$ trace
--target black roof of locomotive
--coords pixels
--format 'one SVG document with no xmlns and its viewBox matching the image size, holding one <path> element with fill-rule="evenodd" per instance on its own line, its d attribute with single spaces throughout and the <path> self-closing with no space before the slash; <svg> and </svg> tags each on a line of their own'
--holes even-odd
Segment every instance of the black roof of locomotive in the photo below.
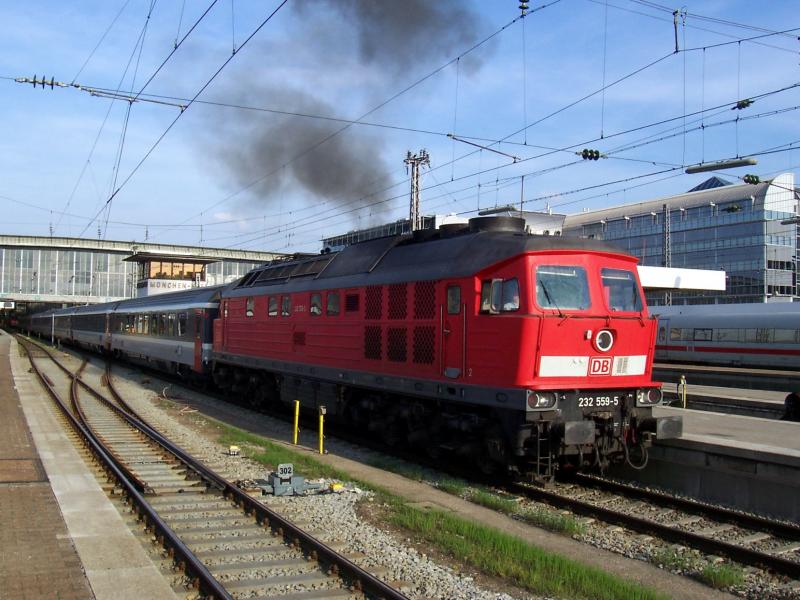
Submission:
<svg viewBox="0 0 800 600">
<path fill-rule="evenodd" d="M 498 231 L 473 231 L 444 235 L 436 231 L 425 230 L 413 235 L 391 236 L 354 244 L 334 253 L 318 255 L 307 259 L 269 263 L 255 269 L 222 293 L 222 297 L 249 295 L 263 287 L 278 285 L 285 291 L 323 289 L 331 287 L 331 279 L 337 279 L 336 287 L 353 287 L 368 284 L 385 284 L 464 277 L 477 273 L 488 267 L 523 253 L 552 250 L 568 250 L 625 254 L 621 249 L 608 243 L 592 239 L 536 235 L 518 232 Z"/>
</svg>

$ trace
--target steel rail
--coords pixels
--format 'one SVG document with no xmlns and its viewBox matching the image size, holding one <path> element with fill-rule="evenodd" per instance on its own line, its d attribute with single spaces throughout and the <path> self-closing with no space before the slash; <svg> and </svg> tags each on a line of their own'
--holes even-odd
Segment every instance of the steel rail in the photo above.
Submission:
<svg viewBox="0 0 800 600">
<path fill-rule="evenodd" d="M 800 563 L 745 547 L 707 537 L 693 532 L 688 532 L 644 518 L 626 514 L 526 484 L 520 483 L 512 483 L 508 487 L 516 492 L 531 498 L 606 522 L 624 527 L 638 532 L 652 535 L 671 542 L 690 546 L 710 554 L 726 556 L 732 560 L 746 565 L 769 569 L 773 571 L 796 579 L 800 577 Z"/>
<path fill-rule="evenodd" d="M 28 344 L 34 345 L 43 350 L 53 362 L 63 367 L 46 349 L 19 336 L 22 345 L 37 376 L 62 413 L 76 432 L 80 434 L 93 453 L 104 466 L 105 470 L 113 476 L 125 491 L 139 514 L 147 519 L 159 538 L 178 564 L 194 582 L 200 592 L 221 600 L 233 600 L 233 598 L 221 585 L 183 542 L 159 516 L 132 482 L 127 479 L 123 471 L 119 469 L 114 458 L 109 455 L 102 443 L 98 441 L 84 425 L 68 408 L 52 384 L 43 374 L 34 360 Z M 76 391 L 79 379 L 67 370 L 71 378 L 71 395 Z"/>
<path fill-rule="evenodd" d="M 138 416 L 128 415 L 132 420 L 134 425 L 207 481 L 214 486 L 222 490 L 223 495 L 233 501 L 247 512 L 255 517 L 258 523 L 305 550 L 313 559 L 329 565 L 337 576 L 352 584 L 354 588 L 373 598 L 388 600 L 408 600 L 407 596 L 388 585 L 335 551 L 322 542 L 296 526 L 279 514 L 273 511 L 244 492 L 237 486 L 230 482 L 174 444 Z M 108 369 L 106 383 L 115 400 L 124 402 L 114 385 Z"/>
<path fill-rule="evenodd" d="M 763 531 L 781 537 L 800 540 L 800 525 L 770 519 L 737 511 L 723 506 L 705 504 L 697 500 L 673 496 L 667 493 L 655 490 L 646 489 L 590 475 L 578 473 L 573 477 L 583 485 L 600 488 L 606 491 L 674 507 L 688 512 L 697 513 L 710 517 L 716 520 Z"/>
<path fill-rule="evenodd" d="M 329 565 L 335 574 L 361 592 L 374 598 L 385 600 L 409 600 L 405 595 L 380 580 L 351 561 L 253 498 L 177 446 L 145 421 L 125 402 L 114 386 L 109 367 L 106 368 L 106 384 L 111 395 L 120 406 L 114 405 L 85 382 L 79 379 L 78 384 L 114 410 L 124 420 L 150 438 L 205 480 L 212 486 L 221 490 L 224 496 L 233 501 L 249 514 L 253 515 L 258 523 L 269 528 L 274 532 L 293 544 L 304 549 L 312 559 Z M 50 356 L 49 349 L 37 345 Z"/>
</svg>

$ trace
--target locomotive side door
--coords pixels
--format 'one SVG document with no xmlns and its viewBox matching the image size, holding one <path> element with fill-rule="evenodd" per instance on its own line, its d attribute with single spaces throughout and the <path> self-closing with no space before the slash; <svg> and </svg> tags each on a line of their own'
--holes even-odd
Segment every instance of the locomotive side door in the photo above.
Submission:
<svg viewBox="0 0 800 600">
<path fill-rule="evenodd" d="M 445 302 L 441 309 L 442 365 L 443 365 L 442 374 L 449 378 L 456 379 L 463 378 L 465 374 L 466 353 L 465 342 L 466 312 L 462 301 L 461 286 L 450 282 L 446 287 L 446 295 Z"/>
</svg>

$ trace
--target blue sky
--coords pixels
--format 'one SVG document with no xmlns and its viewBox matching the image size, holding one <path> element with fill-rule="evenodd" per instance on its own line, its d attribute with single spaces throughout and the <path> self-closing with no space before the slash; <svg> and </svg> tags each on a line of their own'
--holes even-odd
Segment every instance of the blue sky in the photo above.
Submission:
<svg viewBox="0 0 800 600">
<path fill-rule="evenodd" d="M 0 195 L 5 211 L 0 233 L 77 236 L 187 244 L 281 251 L 317 251 L 324 236 L 407 216 L 409 183 L 403 161 L 407 151 L 429 150 L 432 168 L 423 175 L 423 211 L 462 214 L 524 200 L 525 209 L 571 213 L 684 192 L 710 175 L 684 175 L 681 166 L 759 153 L 759 165 L 721 174 L 731 180 L 752 172 L 764 178 L 800 167 L 799 87 L 800 79 L 800 22 L 795 3 L 709 0 L 684 4 L 686 15 L 679 18 L 677 54 L 672 13 L 659 3 L 633 0 L 570 0 L 530 2 L 531 13 L 521 21 L 517 1 L 372 2 L 368 0 L 289 1 L 247 42 L 248 36 L 282 3 L 235 0 L 111 0 L 7 3 L 0 26 Z M 12 81 L 35 75 L 83 86 L 49 90 Z M 86 87 L 135 96 L 164 62 L 135 103 L 90 95 Z M 585 147 L 600 149 L 608 158 L 584 162 L 574 153 Z M 177 105 L 186 105 L 228 59 L 227 64 L 184 112 Z M 744 110 L 730 110 L 738 99 L 755 98 Z M 487 149 L 448 138 L 449 133 Z M 476 43 L 496 33 L 489 41 L 468 52 Z"/>
</svg>

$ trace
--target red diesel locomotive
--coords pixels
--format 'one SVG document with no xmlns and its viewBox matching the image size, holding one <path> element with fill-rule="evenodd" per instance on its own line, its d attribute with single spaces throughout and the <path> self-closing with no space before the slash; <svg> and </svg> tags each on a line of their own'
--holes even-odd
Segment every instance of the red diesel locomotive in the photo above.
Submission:
<svg viewBox="0 0 800 600">
<path fill-rule="evenodd" d="M 662 402 L 661 386 L 650 379 L 656 326 L 647 313 L 636 269 L 636 259 L 601 241 L 526 234 L 521 218 L 473 218 L 469 224 L 358 243 L 336 253 L 264 265 L 221 292 L 219 314 L 213 329 L 213 376 L 217 386 L 248 398 L 255 407 L 298 400 L 307 408 L 325 407 L 330 416 L 376 433 L 388 443 L 421 447 L 434 456 L 446 451 L 467 457 L 485 472 L 508 468 L 534 478 L 549 479 L 561 463 L 605 465 L 618 459 L 640 467 L 652 437 L 669 438 L 681 435 L 680 417 L 653 418 L 652 407 Z"/>
</svg>

